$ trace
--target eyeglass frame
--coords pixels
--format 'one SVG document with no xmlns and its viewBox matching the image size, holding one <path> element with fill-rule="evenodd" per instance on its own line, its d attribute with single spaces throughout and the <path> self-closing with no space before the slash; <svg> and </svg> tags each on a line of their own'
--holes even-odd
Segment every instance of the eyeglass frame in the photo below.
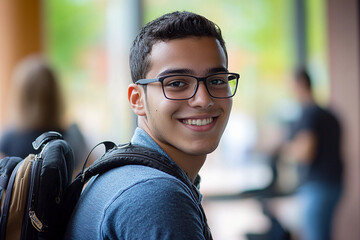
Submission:
<svg viewBox="0 0 360 240">
<path fill-rule="evenodd" d="M 184 74 L 174 74 L 165 76 L 157 77 L 159 78 L 144 79 L 140 79 L 135 82 L 135 84 L 146 85 L 150 83 L 156 82 L 160 82 L 162 87 L 163 93 L 165 97 L 166 98 L 170 100 L 187 100 L 193 98 L 197 92 L 199 85 L 200 82 L 203 82 L 206 89 L 208 93 L 211 97 L 219 99 L 223 99 L 232 98 L 236 93 L 239 80 L 240 76 L 240 74 L 231 72 L 224 72 L 222 73 L 216 73 L 209 75 L 205 77 L 198 77 L 190 75 Z M 172 77 L 175 76 L 182 76 L 191 77 L 197 80 L 197 84 L 193 94 L 191 97 L 179 99 L 170 98 L 166 95 L 163 83 L 164 79 L 169 78 L 167 77 Z M 220 74 L 231 74 L 235 76 L 236 78 L 236 82 L 235 89 L 234 93 L 230 96 L 224 97 L 217 97 L 212 95 L 209 90 L 206 81 L 208 78 Z"/>
</svg>

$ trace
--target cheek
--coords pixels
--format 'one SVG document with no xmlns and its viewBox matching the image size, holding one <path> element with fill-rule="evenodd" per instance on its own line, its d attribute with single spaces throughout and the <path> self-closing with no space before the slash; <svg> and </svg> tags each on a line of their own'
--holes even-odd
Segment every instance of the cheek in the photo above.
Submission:
<svg viewBox="0 0 360 240">
<path fill-rule="evenodd" d="M 168 117 L 172 115 L 178 108 L 178 104 L 177 103 L 167 99 L 161 95 L 153 95 L 149 102 L 148 103 L 149 109 L 151 109 L 152 113 L 163 117 Z"/>
<path fill-rule="evenodd" d="M 161 96 L 163 95 L 155 95 L 155 94 L 151 96 L 148 96 L 147 109 L 147 113 L 149 121 L 152 121 L 151 125 L 156 124 L 154 125 L 164 124 L 164 121 L 166 121 L 172 118 L 173 112 L 175 111 L 173 105 L 166 99 Z"/>
<path fill-rule="evenodd" d="M 232 108 L 233 100 L 231 99 L 227 99 L 222 103 L 222 107 L 226 113 L 227 112 L 229 115 L 230 113 Z"/>
<path fill-rule="evenodd" d="M 226 127 L 227 123 L 228 122 L 232 107 L 232 101 L 233 100 L 229 99 L 230 101 L 226 103 L 224 103 L 223 107 L 225 114 L 224 124 L 224 128 Z"/>
</svg>

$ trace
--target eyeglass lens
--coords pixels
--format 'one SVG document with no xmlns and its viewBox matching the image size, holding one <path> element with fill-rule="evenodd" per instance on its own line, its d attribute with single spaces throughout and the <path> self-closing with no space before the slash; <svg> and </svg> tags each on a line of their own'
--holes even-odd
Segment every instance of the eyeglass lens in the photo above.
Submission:
<svg viewBox="0 0 360 240">
<path fill-rule="evenodd" d="M 191 98 L 194 94 L 197 88 L 198 81 L 195 77 L 183 75 L 178 75 L 176 76 L 171 76 L 164 78 L 163 82 L 163 86 L 164 92 L 167 98 L 174 99 L 184 99 Z M 205 82 L 208 90 L 211 96 L 221 98 L 225 98 L 233 96 L 235 92 L 237 84 L 237 76 L 233 74 L 222 73 L 220 74 L 212 75 L 207 78 Z"/>
</svg>

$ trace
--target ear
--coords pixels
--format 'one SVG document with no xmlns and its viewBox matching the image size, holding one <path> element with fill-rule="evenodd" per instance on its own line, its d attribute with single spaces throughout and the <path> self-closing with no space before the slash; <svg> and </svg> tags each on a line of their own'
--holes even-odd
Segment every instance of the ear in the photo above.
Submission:
<svg viewBox="0 0 360 240">
<path fill-rule="evenodd" d="M 135 114 L 139 115 L 137 116 L 142 116 L 146 115 L 145 106 L 144 100 L 145 102 L 145 93 L 140 85 L 136 84 L 130 84 L 128 88 L 128 99 L 131 107 Z"/>
</svg>

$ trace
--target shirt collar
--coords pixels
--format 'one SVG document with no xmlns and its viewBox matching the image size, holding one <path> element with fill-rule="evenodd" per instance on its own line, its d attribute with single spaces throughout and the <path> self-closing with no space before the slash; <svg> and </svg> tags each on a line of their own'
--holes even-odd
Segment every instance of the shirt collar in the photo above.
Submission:
<svg viewBox="0 0 360 240">
<path fill-rule="evenodd" d="M 149 136 L 147 132 L 146 132 L 142 129 L 138 127 L 137 127 L 131 140 L 131 142 L 133 145 L 137 145 L 150 148 L 156 151 L 170 159 L 171 159 L 167 153 Z"/>
<path fill-rule="evenodd" d="M 167 153 L 151 138 L 147 132 L 142 129 L 138 127 L 137 127 L 131 140 L 131 144 L 150 148 L 157 151 L 161 154 L 165 156 L 172 161 L 173 161 Z M 200 176 L 198 175 L 196 179 L 194 184 L 198 190 L 200 183 Z"/>
</svg>

